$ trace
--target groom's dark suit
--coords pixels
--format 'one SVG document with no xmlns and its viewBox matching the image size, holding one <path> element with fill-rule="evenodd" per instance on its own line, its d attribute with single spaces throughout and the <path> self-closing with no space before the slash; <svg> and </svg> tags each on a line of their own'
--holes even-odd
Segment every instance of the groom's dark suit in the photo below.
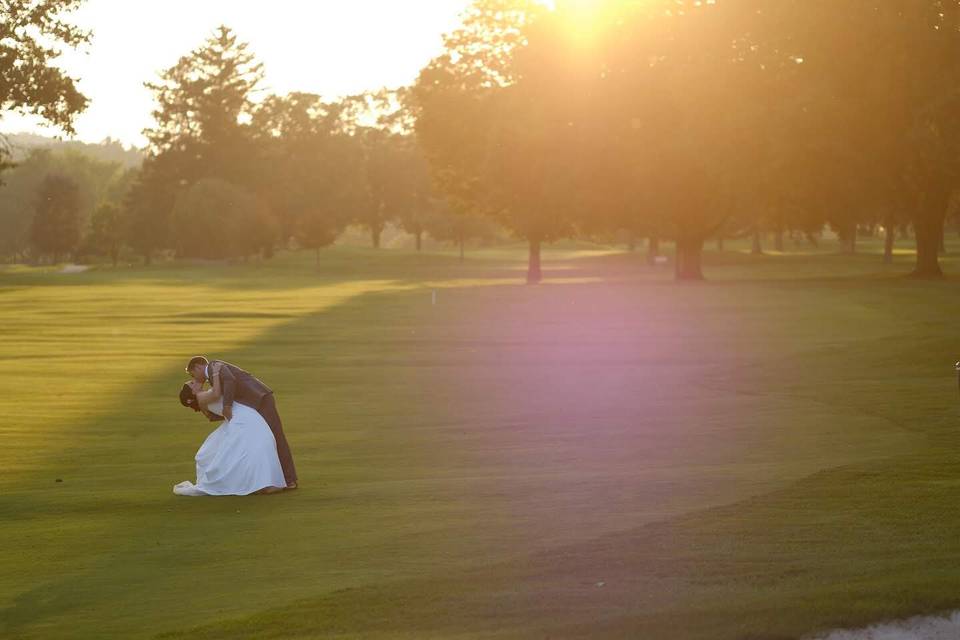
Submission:
<svg viewBox="0 0 960 640">
<path fill-rule="evenodd" d="M 276 408 L 273 392 L 267 385 L 246 371 L 234 365 L 222 361 L 214 360 L 209 362 L 209 372 L 213 373 L 215 365 L 219 365 L 219 373 L 224 410 L 230 409 L 235 401 L 256 409 L 266 421 L 274 435 L 279 459 L 287 485 L 298 481 L 291 452 L 283 431 L 281 420 Z"/>
</svg>

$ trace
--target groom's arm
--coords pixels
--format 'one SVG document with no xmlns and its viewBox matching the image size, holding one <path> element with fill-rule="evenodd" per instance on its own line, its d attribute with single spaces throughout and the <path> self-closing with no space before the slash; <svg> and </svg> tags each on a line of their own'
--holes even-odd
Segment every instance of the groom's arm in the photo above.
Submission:
<svg viewBox="0 0 960 640">
<path fill-rule="evenodd" d="M 199 410 L 205 415 L 210 422 L 220 422 L 224 420 L 223 416 L 218 415 L 213 413 L 206 409 Z"/>
<path fill-rule="evenodd" d="M 219 369 L 219 376 L 222 393 L 223 407 L 224 416 L 229 420 L 232 416 L 232 409 L 236 388 L 236 380 L 228 366 L 221 366 Z"/>
</svg>

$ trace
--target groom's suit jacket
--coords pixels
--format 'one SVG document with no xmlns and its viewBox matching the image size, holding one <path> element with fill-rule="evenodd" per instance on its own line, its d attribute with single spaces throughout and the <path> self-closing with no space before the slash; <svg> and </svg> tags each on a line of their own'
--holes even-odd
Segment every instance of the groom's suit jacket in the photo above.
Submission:
<svg viewBox="0 0 960 640">
<path fill-rule="evenodd" d="M 220 365 L 219 373 L 223 403 L 224 408 L 231 407 L 235 401 L 240 402 L 254 409 L 259 409 L 264 397 L 273 393 L 271 389 L 263 382 L 248 372 L 234 365 L 223 361 L 214 360 L 209 362 L 210 371 L 212 374 L 215 364 Z"/>
</svg>

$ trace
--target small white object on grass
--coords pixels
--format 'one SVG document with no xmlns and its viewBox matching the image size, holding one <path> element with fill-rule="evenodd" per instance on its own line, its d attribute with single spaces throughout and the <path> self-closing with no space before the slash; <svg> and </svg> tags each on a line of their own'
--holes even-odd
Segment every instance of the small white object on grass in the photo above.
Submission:
<svg viewBox="0 0 960 640">
<path fill-rule="evenodd" d="M 659 266 L 662 265 L 666 265 L 668 262 L 668 256 L 664 256 L 660 255 L 662 256 L 656 256 L 654 259 L 655 264 Z"/>
</svg>

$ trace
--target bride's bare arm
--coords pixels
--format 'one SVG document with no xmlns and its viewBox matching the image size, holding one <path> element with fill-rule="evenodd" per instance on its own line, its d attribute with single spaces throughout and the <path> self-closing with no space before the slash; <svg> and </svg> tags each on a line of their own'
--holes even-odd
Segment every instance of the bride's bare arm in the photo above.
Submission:
<svg viewBox="0 0 960 640">
<path fill-rule="evenodd" d="M 220 364 L 212 365 L 211 372 L 211 380 L 212 388 L 204 391 L 197 392 L 196 395 L 198 402 L 204 408 L 210 404 L 222 398 L 221 383 L 219 375 Z"/>
</svg>

